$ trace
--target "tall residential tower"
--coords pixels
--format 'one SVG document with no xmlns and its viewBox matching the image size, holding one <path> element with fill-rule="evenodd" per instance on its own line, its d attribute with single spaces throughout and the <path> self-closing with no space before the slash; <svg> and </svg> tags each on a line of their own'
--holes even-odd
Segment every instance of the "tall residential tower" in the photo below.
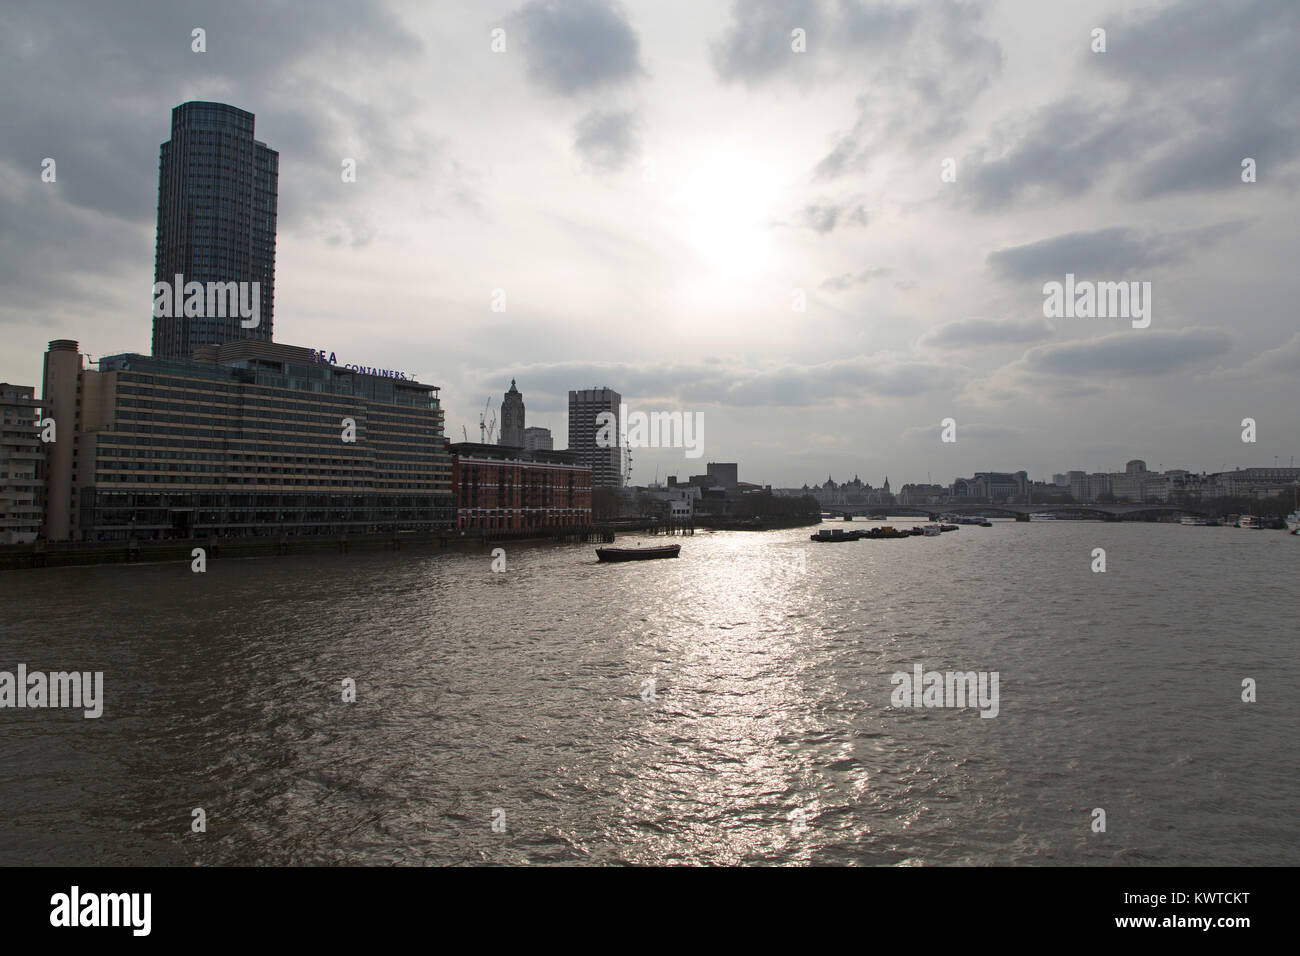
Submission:
<svg viewBox="0 0 1300 956">
<path fill-rule="evenodd" d="M 579 462 L 591 468 L 593 475 L 592 488 L 618 488 L 623 486 L 622 450 L 619 446 L 622 425 L 620 418 L 621 395 L 607 387 L 569 391 L 569 450 L 577 453 Z M 613 415 L 610 427 L 602 428 L 597 418 L 603 411 Z M 609 439 L 598 443 L 597 438 Z"/>
<path fill-rule="evenodd" d="M 257 324 L 228 308 L 207 308 L 216 304 L 208 294 L 202 308 L 184 308 L 179 300 L 160 308 L 155 300 L 152 353 L 155 358 L 189 358 L 197 348 L 245 338 L 272 341 L 278 173 L 278 153 L 254 139 L 254 114 L 225 104 L 193 101 L 173 108 L 171 139 L 161 145 L 155 266 L 155 283 L 200 282 L 206 291 L 214 284 L 241 283 L 246 302 L 252 303 L 252 283 L 256 283 Z"/>
</svg>

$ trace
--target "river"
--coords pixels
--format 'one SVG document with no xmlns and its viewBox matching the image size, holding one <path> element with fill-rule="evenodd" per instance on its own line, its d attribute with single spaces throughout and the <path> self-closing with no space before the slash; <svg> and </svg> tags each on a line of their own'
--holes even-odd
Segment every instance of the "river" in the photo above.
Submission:
<svg viewBox="0 0 1300 956">
<path fill-rule="evenodd" d="M 1139 523 L 999 521 L 930 538 L 814 544 L 807 529 L 684 536 L 680 559 L 598 565 L 592 545 L 506 546 L 505 572 L 493 573 L 491 555 L 416 551 L 210 561 L 204 574 L 184 563 L 25 570 L 0 573 L 0 671 L 103 671 L 103 716 L 89 719 L 76 709 L 0 709 L 0 864 L 1037 864 L 1300 864 L 1296 747 L 1300 710 L 1295 617 L 1300 539 L 1281 532 Z M 894 676 L 915 669 L 998 674 L 997 709 L 896 706 Z M 1095 548 L 1105 549 L 1106 572 L 1093 572 Z M 1257 701 L 1242 701 L 1244 680 L 1255 681 Z M 345 702 L 344 679 L 355 681 L 355 702 Z"/>
</svg>

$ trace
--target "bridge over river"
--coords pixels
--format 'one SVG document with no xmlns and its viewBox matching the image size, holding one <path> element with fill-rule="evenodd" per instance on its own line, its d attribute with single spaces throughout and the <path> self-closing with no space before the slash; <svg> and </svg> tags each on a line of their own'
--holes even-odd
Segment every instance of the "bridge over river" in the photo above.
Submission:
<svg viewBox="0 0 1300 956">
<path fill-rule="evenodd" d="M 1030 515 L 1047 514 L 1119 520 L 1134 516 L 1209 516 L 1210 512 L 1180 506 L 1144 503 L 1033 505 L 983 503 L 979 504 L 955 504 L 937 508 L 933 506 L 875 505 L 834 506 L 822 514 L 842 518 L 850 516 L 880 518 L 895 516 L 923 516 L 935 522 L 943 514 L 994 517 L 1012 517 L 1020 521 L 1030 521 Z"/>
</svg>

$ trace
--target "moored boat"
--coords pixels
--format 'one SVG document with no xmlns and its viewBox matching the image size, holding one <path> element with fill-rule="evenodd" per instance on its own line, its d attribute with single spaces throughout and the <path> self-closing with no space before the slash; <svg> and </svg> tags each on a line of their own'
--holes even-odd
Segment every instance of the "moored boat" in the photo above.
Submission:
<svg viewBox="0 0 1300 956">
<path fill-rule="evenodd" d="M 1052 513 L 1031 513 L 1028 517 L 1030 521 L 1056 520 L 1056 515 Z"/>
<path fill-rule="evenodd" d="M 809 536 L 810 540 L 820 542 L 832 542 L 855 541 L 863 537 L 865 532 L 856 530 L 846 531 L 837 528 L 835 529 L 823 529 Z"/>
<path fill-rule="evenodd" d="M 894 539 L 907 538 L 913 536 L 910 531 L 899 530 L 887 525 L 873 528 L 869 531 L 862 534 L 862 537 L 873 539 Z"/>
<path fill-rule="evenodd" d="M 976 516 L 954 515 L 946 514 L 939 516 L 939 521 L 949 523 L 956 525 L 972 525 L 986 527 L 992 527 L 992 523 L 987 518 Z"/>
<path fill-rule="evenodd" d="M 621 562 L 639 560 L 647 560 L 661 558 L 677 558 L 682 547 L 678 544 L 645 548 L 597 548 L 596 553 L 599 561 L 606 562 Z"/>
</svg>

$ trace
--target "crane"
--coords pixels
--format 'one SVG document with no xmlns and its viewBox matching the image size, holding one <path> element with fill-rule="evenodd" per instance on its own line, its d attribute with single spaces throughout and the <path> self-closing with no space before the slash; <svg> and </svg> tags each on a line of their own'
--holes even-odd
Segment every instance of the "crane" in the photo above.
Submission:
<svg viewBox="0 0 1300 956">
<path fill-rule="evenodd" d="M 480 429 L 481 443 L 485 444 L 489 444 L 493 442 L 496 428 L 496 414 L 492 407 L 492 399 L 490 395 L 485 404 L 484 410 L 480 415 Z"/>
</svg>

